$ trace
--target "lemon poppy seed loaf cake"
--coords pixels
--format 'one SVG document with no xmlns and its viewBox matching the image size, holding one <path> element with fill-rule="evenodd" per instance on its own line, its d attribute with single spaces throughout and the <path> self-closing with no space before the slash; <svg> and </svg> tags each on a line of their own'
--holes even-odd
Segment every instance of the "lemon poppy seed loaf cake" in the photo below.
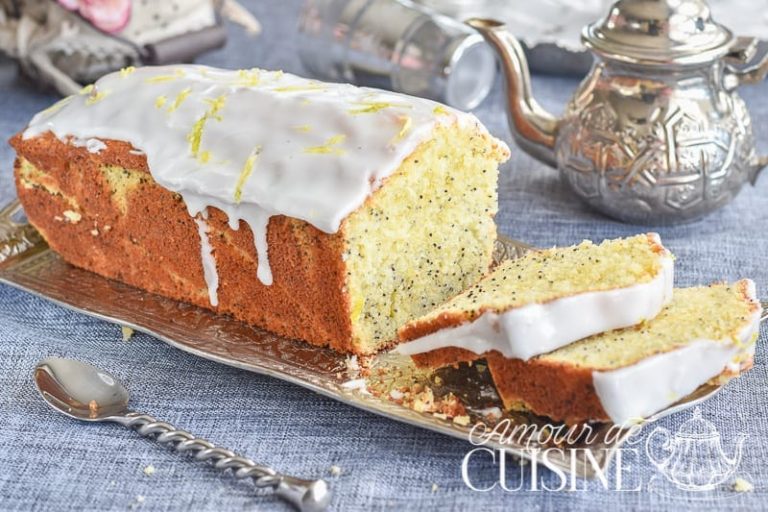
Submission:
<svg viewBox="0 0 768 512">
<path fill-rule="evenodd" d="M 259 70 L 226 71 L 200 66 L 126 69 L 110 75 L 37 115 L 26 129 L 10 141 L 17 151 L 15 174 L 18 193 L 28 217 L 54 250 L 69 263 L 140 288 L 221 312 L 276 333 L 345 352 L 370 354 L 395 341 L 398 326 L 443 302 L 480 278 L 490 266 L 495 232 L 497 166 L 509 157 L 507 145 L 491 136 L 474 117 L 427 100 L 347 85 L 315 82 L 284 73 Z"/>
<path fill-rule="evenodd" d="M 505 261 L 478 283 L 429 313 L 406 324 L 399 331 L 401 340 L 408 342 L 397 346 L 397 352 L 413 356 L 418 365 L 437 367 L 477 358 L 488 352 L 496 351 L 509 358 L 527 359 L 551 351 L 585 337 L 608 330 L 630 326 L 655 316 L 671 298 L 673 282 L 673 257 L 662 245 L 657 234 L 651 233 L 623 239 L 607 240 L 598 245 L 586 240 L 578 245 L 531 252 L 520 258 Z"/>
<path fill-rule="evenodd" d="M 672 302 L 655 318 L 635 327 L 600 334 L 526 361 L 507 358 L 497 352 L 488 354 L 487 361 L 499 394 L 508 408 L 525 408 L 538 414 L 571 424 L 595 420 L 626 424 L 648 416 L 674 403 L 713 379 L 722 383 L 751 367 L 760 321 L 760 308 L 753 283 L 746 279 L 730 285 L 723 284 L 674 290 Z"/>
</svg>

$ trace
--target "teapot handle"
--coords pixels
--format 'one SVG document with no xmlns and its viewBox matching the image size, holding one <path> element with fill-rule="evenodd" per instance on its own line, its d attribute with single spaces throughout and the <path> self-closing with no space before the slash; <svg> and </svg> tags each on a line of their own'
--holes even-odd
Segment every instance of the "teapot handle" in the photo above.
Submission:
<svg viewBox="0 0 768 512">
<path fill-rule="evenodd" d="M 752 37 L 739 37 L 730 51 L 725 58 L 725 71 L 723 84 L 726 90 L 732 91 L 742 84 L 756 84 L 762 82 L 768 74 L 768 50 L 757 56 L 760 40 Z M 768 156 L 754 156 L 750 171 L 750 182 L 754 186 L 758 175 L 768 164 Z"/>
<path fill-rule="evenodd" d="M 663 467 L 669 458 L 663 460 L 658 458 L 654 449 L 656 443 L 654 441 L 659 434 L 663 438 L 662 449 L 666 451 L 671 451 L 670 445 L 671 443 L 671 435 L 668 429 L 661 427 L 656 427 L 650 434 L 646 441 L 645 447 L 646 449 L 646 453 L 652 463 L 659 468 Z"/>
<path fill-rule="evenodd" d="M 757 84 L 764 80 L 768 74 L 768 51 L 762 52 L 762 55 L 756 58 L 759 44 L 760 41 L 756 38 L 748 37 L 739 37 L 725 58 L 726 66 L 726 87 L 731 90 L 742 84 Z"/>
</svg>

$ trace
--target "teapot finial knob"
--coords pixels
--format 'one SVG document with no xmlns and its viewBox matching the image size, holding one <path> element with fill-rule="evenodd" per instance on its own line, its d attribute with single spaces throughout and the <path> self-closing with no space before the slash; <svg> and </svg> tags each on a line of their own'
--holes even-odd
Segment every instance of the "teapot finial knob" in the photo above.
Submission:
<svg viewBox="0 0 768 512">
<path fill-rule="evenodd" d="M 605 17 L 584 28 L 581 39 L 587 47 L 606 57 L 626 62 L 660 66 L 677 65 L 697 65 L 713 61 L 727 53 L 734 39 L 732 32 L 712 19 L 710 8 L 704 0 L 660 0 L 652 1 L 620 0 L 614 3 Z"/>
</svg>

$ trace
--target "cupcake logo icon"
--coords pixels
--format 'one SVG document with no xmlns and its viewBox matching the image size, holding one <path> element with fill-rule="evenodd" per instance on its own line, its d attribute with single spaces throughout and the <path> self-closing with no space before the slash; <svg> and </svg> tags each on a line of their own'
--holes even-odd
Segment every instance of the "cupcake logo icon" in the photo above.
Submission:
<svg viewBox="0 0 768 512">
<path fill-rule="evenodd" d="M 729 480 L 739 466 L 741 460 L 743 445 L 746 438 L 746 434 L 739 434 L 735 444 L 729 451 L 730 455 L 723 449 L 720 433 L 711 422 L 703 418 L 698 406 L 694 411 L 692 417 L 681 425 L 677 432 L 673 435 L 666 428 L 656 427 L 647 438 L 645 449 L 650 460 L 667 481 L 680 490 L 697 492 L 712 490 Z"/>
</svg>

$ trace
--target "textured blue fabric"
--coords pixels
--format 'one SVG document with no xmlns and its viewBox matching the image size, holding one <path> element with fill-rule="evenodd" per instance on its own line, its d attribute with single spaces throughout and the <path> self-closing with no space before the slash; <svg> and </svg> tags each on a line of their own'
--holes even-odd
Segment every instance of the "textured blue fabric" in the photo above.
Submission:
<svg viewBox="0 0 768 512">
<path fill-rule="evenodd" d="M 768 461 L 766 449 L 768 396 L 765 332 L 759 340 L 754 369 L 701 407 L 704 417 L 716 424 L 728 454 L 738 432 L 748 434 L 744 456 L 737 473 L 756 485 L 753 493 L 739 494 L 724 490 L 694 494 L 605 491 L 598 482 L 584 483 L 587 492 L 494 491 L 473 493 L 461 480 L 460 464 L 470 444 L 362 412 L 284 382 L 209 362 L 174 349 L 144 334 L 124 343 L 117 326 L 76 314 L 5 286 L 0 286 L 0 509 L 13 510 L 224 510 L 252 508 L 287 510 L 285 505 L 205 466 L 185 459 L 117 426 L 80 424 L 52 413 L 38 397 L 30 377 L 35 363 L 48 356 L 66 356 L 94 362 L 126 380 L 135 407 L 291 474 L 328 477 L 334 489 L 335 510 L 406 509 L 478 510 L 527 509 L 564 510 L 655 509 L 723 509 L 746 510 L 766 508 Z M 657 230 L 677 256 L 677 279 L 679 286 L 751 276 L 763 297 L 768 297 L 768 179 L 763 178 L 755 188 L 747 187 L 730 206 L 696 223 Z M 645 228 L 614 222 L 587 210 L 559 182 L 556 174 L 513 148 L 514 157 L 501 171 L 499 229 L 510 236 L 540 246 L 633 234 Z M 253 41 L 231 26 L 229 45 L 200 59 L 202 63 L 231 68 L 258 66 L 302 73 L 296 51 L 295 23 L 298 1 L 246 1 L 264 23 L 264 35 Z M 50 104 L 55 97 L 18 78 L 14 65 L 0 60 L 0 137 L 4 140 L 23 127 L 32 114 Z M 533 84 L 543 104 L 557 112 L 576 85 L 574 80 L 537 76 Z M 768 151 L 768 85 L 743 89 L 753 113 L 756 133 L 762 149 Z M 476 113 L 498 137 L 510 141 L 498 89 Z M 11 149 L 0 143 L 0 200 L 6 203 L 13 195 Z M 642 453 L 629 471 L 635 481 L 647 483 L 656 471 Z M 471 473 L 475 481 L 487 484 L 495 481 L 497 468 L 479 458 Z M 659 422 L 673 431 L 691 415 L 684 413 Z M 339 476 L 329 475 L 332 464 L 342 468 Z M 152 464 L 156 474 L 147 477 L 142 470 Z M 553 485 L 554 475 L 545 472 L 543 479 Z M 520 472 L 513 468 L 508 473 L 513 481 Z"/>
</svg>

